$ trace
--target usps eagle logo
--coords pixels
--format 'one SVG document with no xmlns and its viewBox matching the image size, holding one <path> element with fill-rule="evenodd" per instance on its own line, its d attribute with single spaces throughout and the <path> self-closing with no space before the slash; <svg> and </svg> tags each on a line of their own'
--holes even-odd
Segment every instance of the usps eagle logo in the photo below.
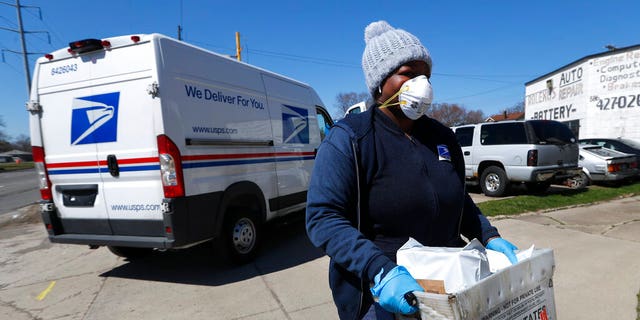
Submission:
<svg viewBox="0 0 640 320">
<path fill-rule="evenodd" d="M 296 143 L 309 144 L 309 139 L 308 112 L 305 108 L 300 108 L 287 105 L 282 105 L 282 116 L 283 138 L 283 143 Z"/>
<path fill-rule="evenodd" d="M 119 92 L 109 93 L 84 97 L 74 98 L 72 103 L 71 126 L 71 144 L 74 145 L 113 142 L 117 140 L 117 125 L 119 97 Z"/>
<path fill-rule="evenodd" d="M 449 150 L 447 146 L 443 144 L 438 144 L 440 145 L 437 145 L 438 156 L 440 161 L 451 161 L 451 156 Z"/>
</svg>

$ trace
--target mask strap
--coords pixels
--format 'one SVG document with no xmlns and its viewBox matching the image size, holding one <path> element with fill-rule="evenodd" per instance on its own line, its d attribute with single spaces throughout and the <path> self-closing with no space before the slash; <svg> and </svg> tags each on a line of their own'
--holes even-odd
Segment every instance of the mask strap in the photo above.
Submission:
<svg viewBox="0 0 640 320">
<path fill-rule="evenodd" d="M 379 108 L 386 108 L 392 106 L 403 104 L 405 104 L 402 102 L 395 103 L 391 104 L 388 104 L 388 103 L 402 93 L 409 90 L 409 87 L 407 86 L 403 86 L 401 89 L 385 101 Z"/>
</svg>

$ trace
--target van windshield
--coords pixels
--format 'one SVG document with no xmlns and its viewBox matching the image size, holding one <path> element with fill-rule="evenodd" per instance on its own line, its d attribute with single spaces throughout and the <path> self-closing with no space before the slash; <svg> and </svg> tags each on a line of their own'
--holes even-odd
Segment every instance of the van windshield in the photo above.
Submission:
<svg viewBox="0 0 640 320">
<path fill-rule="evenodd" d="M 532 129 L 535 136 L 534 139 L 537 144 L 566 144 L 575 143 L 576 139 L 573 133 L 567 125 L 556 121 L 540 120 L 532 120 L 528 122 Z"/>
</svg>

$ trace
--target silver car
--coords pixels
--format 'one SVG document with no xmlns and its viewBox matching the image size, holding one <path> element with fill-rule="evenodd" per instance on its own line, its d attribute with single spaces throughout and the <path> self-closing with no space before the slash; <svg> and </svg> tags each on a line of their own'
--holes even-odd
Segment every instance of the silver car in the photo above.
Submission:
<svg viewBox="0 0 640 320">
<path fill-rule="evenodd" d="M 571 188 L 581 188 L 594 182 L 608 182 L 613 183 L 634 177 L 639 174 L 637 161 L 635 155 L 624 153 L 614 150 L 609 149 L 596 145 L 584 145 L 580 145 L 579 156 L 579 164 L 582 168 L 580 175 L 568 180 L 567 183 Z"/>
</svg>

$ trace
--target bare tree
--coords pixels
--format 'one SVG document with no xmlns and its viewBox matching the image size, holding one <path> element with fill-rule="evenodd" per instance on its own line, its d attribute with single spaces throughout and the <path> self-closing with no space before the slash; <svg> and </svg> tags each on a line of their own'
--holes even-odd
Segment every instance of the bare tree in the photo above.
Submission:
<svg viewBox="0 0 640 320">
<path fill-rule="evenodd" d="M 0 134 L 0 138 L 5 138 L 5 135 L 4 130 L 1 129 L 2 128 L 6 127 L 6 125 L 5 123 L 2 115 L 0 115 Z"/>
<path fill-rule="evenodd" d="M 454 103 L 435 103 L 427 112 L 427 116 L 428 116 L 439 121 L 443 124 L 450 127 L 465 124 L 482 122 L 484 117 L 482 110 L 469 111 L 464 107 Z"/>
<path fill-rule="evenodd" d="M 458 124 L 458 125 L 469 124 L 474 124 L 483 122 L 486 118 L 482 110 L 477 109 L 479 110 L 471 111 L 467 111 L 463 123 Z"/>
<path fill-rule="evenodd" d="M 31 146 L 30 139 L 27 135 L 21 134 L 14 140 L 13 145 L 15 149 L 23 151 L 26 151 L 30 152 L 31 150 Z"/>
<path fill-rule="evenodd" d="M 349 107 L 361 101 L 365 101 L 369 98 L 369 94 L 365 92 L 358 93 L 354 92 L 348 92 L 346 93 L 339 93 L 336 97 L 336 101 L 334 105 L 338 111 L 334 118 L 337 119 L 342 118 Z"/>
<path fill-rule="evenodd" d="M 524 108 L 525 104 L 523 99 L 522 101 L 521 101 L 506 109 L 504 110 L 509 114 L 515 113 L 519 112 L 523 112 L 525 111 Z"/>
<path fill-rule="evenodd" d="M 3 118 L 1 114 L 0 117 L 0 142 L 2 142 L 2 146 L 7 145 L 10 143 L 7 141 L 9 137 L 8 136 L 4 131 L 2 128 L 3 128 L 6 126 Z M 4 151 L 9 151 L 7 150 L 1 150 Z"/>
</svg>

